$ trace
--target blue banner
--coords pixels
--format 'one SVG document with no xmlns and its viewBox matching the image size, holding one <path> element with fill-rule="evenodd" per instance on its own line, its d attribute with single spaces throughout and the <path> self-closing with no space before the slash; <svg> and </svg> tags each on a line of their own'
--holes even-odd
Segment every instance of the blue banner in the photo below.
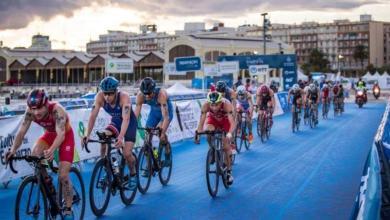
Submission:
<svg viewBox="0 0 390 220">
<path fill-rule="evenodd" d="M 284 86 L 282 90 L 287 91 L 291 88 L 293 84 L 297 83 L 297 75 L 296 54 L 285 54 L 283 55 L 277 54 L 275 55 L 260 55 L 238 56 L 221 56 L 218 58 L 218 62 L 229 61 L 239 61 L 239 69 L 248 69 L 252 65 L 260 65 L 267 64 L 271 68 L 283 69 L 283 84 Z"/>
<path fill-rule="evenodd" d="M 283 109 L 284 112 L 288 112 L 289 110 L 289 106 L 287 101 L 288 93 L 286 92 L 281 92 L 277 93 L 278 98 L 282 109 Z"/>
<path fill-rule="evenodd" d="M 381 189 L 382 191 L 381 183 L 379 159 L 377 150 L 375 144 L 374 144 L 367 158 L 361 180 L 360 188 L 359 193 L 356 198 L 353 212 L 350 219 L 380 219 L 381 201 Z"/>
<path fill-rule="evenodd" d="M 182 72 L 195 71 L 201 70 L 202 63 L 200 57 L 195 56 L 193 57 L 179 57 L 175 58 L 176 71 L 178 72 Z"/>
</svg>

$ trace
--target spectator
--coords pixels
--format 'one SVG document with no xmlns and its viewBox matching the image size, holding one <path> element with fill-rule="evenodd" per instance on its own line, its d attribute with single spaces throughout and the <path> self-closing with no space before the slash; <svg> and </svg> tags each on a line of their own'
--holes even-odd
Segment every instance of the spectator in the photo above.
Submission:
<svg viewBox="0 0 390 220">
<path fill-rule="evenodd" d="M 242 77 L 239 75 L 237 79 L 237 81 L 234 85 L 233 88 L 234 86 L 234 90 L 236 90 L 240 85 L 244 85 L 242 83 Z"/>
</svg>

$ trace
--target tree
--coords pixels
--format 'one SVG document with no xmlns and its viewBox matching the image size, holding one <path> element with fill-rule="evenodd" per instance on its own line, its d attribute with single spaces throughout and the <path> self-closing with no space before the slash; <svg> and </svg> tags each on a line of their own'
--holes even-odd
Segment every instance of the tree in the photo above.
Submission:
<svg viewBox="0 0 390 220">
<path fill-rule="evenodd" d="M 354 50 L 353 55 L 353 57 L 357 63 L 359 61 L 361 62 L 362 72 L 364 71 L 364 62 L 367 58 L 368 60 L 369 54 L 367 48 L 365 45 L 357 45 Z"/>
<path fill-rule="evenodd" d="M 329 70 L 329 61 L 325 58 L 325 54 L 319 50 L 317 49 L 313 49 L 310 53 L 308 62 L 302 65 L 302 69 L 306 72 L 304 73 L 315 72 L 328 72 Z"/>
</svg>

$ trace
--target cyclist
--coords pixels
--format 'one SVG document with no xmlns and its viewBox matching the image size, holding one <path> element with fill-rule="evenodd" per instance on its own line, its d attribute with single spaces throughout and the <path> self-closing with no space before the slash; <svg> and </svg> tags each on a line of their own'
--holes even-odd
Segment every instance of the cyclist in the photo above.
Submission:
<svg viewBox="0 0 390 220">
<path fill-rule="evenodd" d="M 326 102 L 327 106 L 328 104 L 328 108 L 329 110 L 330 98 L 330 91 L 329 87 L 327 83 L 324 83 L 321 92 L 322 102 L 324 106 Z"/>
<path fill-rule="evenodd" d="M 209 92 L 207 96 L 207 101 L 202 105 L 201 112 L 200 120 L 198 125 L 197 132 L 202 132 L 206 121 L 206 129 L 209 131 L 213 131 L 217 129 L 223 130 L 226 134 L 223 138 L 223 143 L 226 161 L 225 161 L 228 169 L 227 174 L 227 181 L 230 186 L 233 182 L 234 178 L 233 180 L 231 161 L 231 147 L 230 142 L 232 141 L 233 133 L 235 126 L 233 115 L 233 106 L 230 101 L 225 98 L 218 92 Z M 199 144 L 199 139 L 195 141 Z"/>
<path fill-rule="evenodd" d="M 303 91 L 304 91 L 305 102 L 303 103 L 304 111 L 304 119 L 306 120 L 309 116 L 309 104 L 308 102 L 309 98 L 308 100 L 309 90 L 310 88 L 308 83 L 306 82 L 304 85 Z M 301 86 L 300 88 L 302 88 Z"/>
<path fill-rule="evenodd" d="M 309 83 L 309 88 L 307 96 L 308 102 L 307 101 L 308 105 L 307 108 L 311 108 L 310 107 L 313 103 L 314 109 L 315 119 L 315 123 L 318 124 L 318 106 L 320 99 L 320 92 L 317 86 L 313 83 L 311 83 L 310 85 Z"/>
<path fill-rule="evenodd" d="M 340 83 L 339 86 L 338 101 L 339 99 L 341 110 L 341 112 L 344 112 L 344 96 L 345 98 L 344 93 L 345 93 L 344 90 L 342 83 Z"/>
<path fill-rule="evenodd" d="M 12 146 L 6 157 L 7 161 L 15 154 L 17 149 L 21 146 L 24 137 L 29 129 L 32 122 L 34 122 L 44 128 L 44 134 L 40 136 L 33 147 L 32 154 L 34 156 L 43 156 L 50 161 L 53 160 L 55 152 L 58 148 L 59 158 L 59 179 L 63 188 L 63 196 L 65 200 L 64 219 L 72 219 L 74 218 L 72 210 L 73 194 L 71 179 L 69 177 L 69 173 L 73 162 L 75 146 L 74 135 L 70 122 L 69 117 L 63 107 L 58 103 L 49 101 L 46 92 L 42 89 L 34 89 L 29 94 L 27 100 L 27 107 L 23 121 L 18 131 Z M 48 174 L 44 171 L 44 176 L 49 178 Z"/>
<path fill-rule="evenodd" d="M 230 101 L 233 105 L 234 106 L 236 106 L 237 102 L 236 104 L 237 95 L 236 92 L 232 89 L 228 87 L 225 81 L 218 81 L 216 84 L 216 91 L 222 94 L 222 96 Z M 237 90 L 237 89 L 239 86 L 235 89 Z M 235 109 L 234 112 L 235 114 Z"/>
<path fill-rule="evenodd" d="M 270 114 L 270 127 L 272 127 L 273 123 L 273 117 L 272 117 L 275 106 L 275 101 L 274 94 L 273 90 L 272 90 L 265 85 L 263 85 L 259 87 L 256 94 L 256 106 L 259 110 L 259 115 L 263 114 L 263 111 L 267 111 L 267 109 L 269 110 Z"/>
<path fill-rule="evenodd" d="M 133 155 L 132 152 L 136 139 L 137 120 L 132 109 L 129 94 L 118 89 L 119 81 L 115 78 L 111 76 L 107 76 L 101 81 L 99 86 L 101 91 L 97 92 L 88 123 L 87 134 L 82 140 L 85 144 L 89 139 L 91 134 L 97 117 L 101 108 L 103 108 L 111 117 L 111 123 L 105 128 L 105 132 L 110 135 L 112 135 L 117 138 L 117 140 L 114 146 L 118 148 L 122 147 L 124 157 L 129 167 L 130 173 L 130 177 L 124 177 L 125 179 L 129 178 L 130 182 L 130 187 L 133 188 L 137 186 L 136 163 L 136 159 Z M 107 152 L 107 144 L 101 144 L 101 157 L 105 156 Z"/>
<path fill-rule="evenodd" d="M 299 86 L 298 84 L 294 84 L 292 88 L 289 90 L 288 95 L 287 102 L 290 103 L 290 99 L 292 95 L 293 99 L 292 97 L 292 107 L 291 112 L 294 113 L 295 111 L 295 106 L 299 114 L 301 111 L 302 104 L 305 103 L 305 99 L 304 92 Z"/>
<path fill-rule="evenodd" d="M 246 116 L 247 118 L 249 133 L 248 139 L 251 144 L 253 140 L 252 127 L 252 123 L 253 107 L 253 103 L 251 95 L 249 92 L 247 92 L 244 86 L 239 86 L 237 89 L 237 102 L 236 109 L 237 107 L 237 112 L 246 112 L 247 114 Z"/>
<path fill-rule="evenodd" d="M 143 103 L 149 105 L 151 109 L 146 122 L 146 128 L 161 128 L 161 132 L 159 138 L 162 144 L 166 146 L 165 154 L 165 163 L 170 164 L 171 162 L 170 154 L 170 150 L 167 144 L 168 142 L 168 138 L 166 134 L 170 123 L 173 118 L 173 106 L 169 98 L 166 90 L 162 88 L 157 88 L 154 80 L 150 77 L 147 77 L 142 80 L 140 87 L 140 90 L 137 95 L 136 100 L 136 106 L 135 113 L 136 119 L 140 115 Z M 147 173 L 144 173 L 143 176 L 147 176 Z"/>
</svg>

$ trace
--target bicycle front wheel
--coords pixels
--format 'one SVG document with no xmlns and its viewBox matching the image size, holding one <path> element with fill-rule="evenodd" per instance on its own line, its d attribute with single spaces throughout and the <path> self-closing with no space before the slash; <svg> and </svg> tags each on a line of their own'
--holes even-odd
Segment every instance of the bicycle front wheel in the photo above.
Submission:
<svg viewBox="0 0 390 220">
<path fill-rule="evenodd" d="M 159 179 L 162 185 L 167 185 L 170 179 L 172 170 L 172 149 L 170 144 L 169 141 L 166 145 L 160 144 L 159 147 L 159 160 L 161 164 L 161 168 L 159 172 Z M 166 152 L 168 148 L 169 153 L 166 153 Z"/>
<path fill-rule="evenodd" d="M 137 171 L 139 176 L 138 181 L 138 189 L 142 194 L 146 193 L 150 185 L 151 180 L 153 173 L 152 160 L 153 154 L 150 149 L 150 152 L 146 146 L 144 146 L 139 153 L 138 158 L 138 167 Z"/>
<path fill-rule="evenodd" d="M 110 172 L 105 165 L 105 159 L 101 157 L 95 165 L 90 182 L 89 193 L 90 204 L 92 211 L 96 216 L 100 216 L 104 213 L 107 208 L 110 198 L 111 184 L 113 180 L 113 177 Z"/>
<path fill-rule="evenodd" d="M 22 182 L 19 187 L 16 199 L 15 210 L 15 220 L 36 219 L 42 219 L 46 220 L 49 215 L 48 209 L 47 198 L 43 186 L 38 185 L 37 177 L 33 176 L 27 176 Z"/>
<path fill-rule="evenodd" d="M 208 191 L 211 196 L 214 197 L 216 196 L 218 192 L 219 176 L 218 163 L 219 163 L 218 159 L 217 151 L 212 148 L 210 148 L 207 155 L 206 162 L 206 179 Z"/>
</svg>

